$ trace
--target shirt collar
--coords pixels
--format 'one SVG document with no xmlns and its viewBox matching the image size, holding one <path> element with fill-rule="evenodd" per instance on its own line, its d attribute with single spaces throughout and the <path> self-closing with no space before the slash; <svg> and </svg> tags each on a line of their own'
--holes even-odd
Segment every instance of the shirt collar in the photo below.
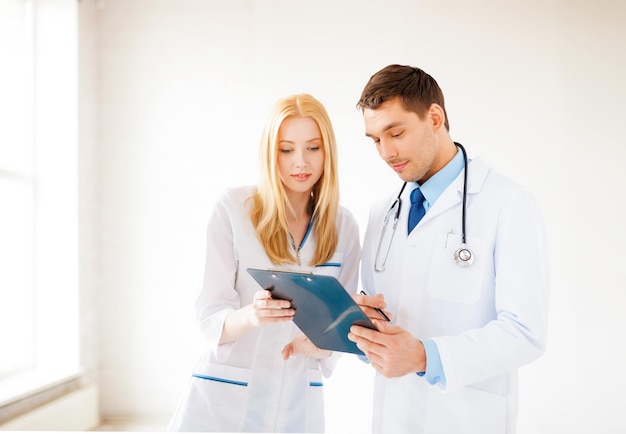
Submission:
<svg viewBox="0 0 626 434">
<path fill-rule="evenodd" d="M 448 186 L 454 181 L 464 168 L 464 161 L 463 154 L 457 147 L 457 152 L 454 158 L 430 178 L 421 186 L 418 183 L 414 182 L 410 191 L 415 187 L 419 186 L 425 199 L 424 204 L 425 210 L 429 209 Z"/>
</svg>

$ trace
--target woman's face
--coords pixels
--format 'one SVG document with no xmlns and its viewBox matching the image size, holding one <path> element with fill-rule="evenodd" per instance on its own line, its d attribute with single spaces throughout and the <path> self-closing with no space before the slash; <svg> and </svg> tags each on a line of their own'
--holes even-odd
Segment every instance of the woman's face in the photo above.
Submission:
<svg viewBox="0 0 626 434">
<path fill-rule="evenodd" d="M 316 121 L 310 117 L 300 116 L 289 116 L 283 122 L 278 133 L 278 155 L 277 162 L 279 176 L 288 194 L 293 193 L 301 193 L 310 194 L 314 186 L 323 174 L 325 156 L 322 136 Z"/>
</svg>

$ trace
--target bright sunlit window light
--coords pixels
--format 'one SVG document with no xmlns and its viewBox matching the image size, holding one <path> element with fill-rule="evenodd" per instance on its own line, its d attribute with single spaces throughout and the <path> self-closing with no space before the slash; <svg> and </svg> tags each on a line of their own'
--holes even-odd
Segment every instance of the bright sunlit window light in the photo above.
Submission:
<svg viewBox="0 0 626 434">
<path fill-rule="evenodd" d="M 0 349 L 0 406 L 79 373 L 77 217 L 77 51 L 76 6 L 71 2 L 34 2 L 30 0 L 2 0 L 0 5 L 0 117 L 2 124 L 0 131 Z"/>
</svg>

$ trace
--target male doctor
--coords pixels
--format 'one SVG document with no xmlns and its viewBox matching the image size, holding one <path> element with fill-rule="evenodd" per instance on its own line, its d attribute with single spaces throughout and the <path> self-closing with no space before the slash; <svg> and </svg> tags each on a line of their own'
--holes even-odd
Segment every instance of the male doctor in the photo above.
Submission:
<svg viewBox="0 0 626 434">
<path fill-rule="evenodd" d="M 349 336 L 365 354 L 376 371 L 373 424 L 373 433 L 503 434 L 515 432 L 518 393 L 517 368 L 543 355 L 546 340 L 548 281 L 546 238 L 538 205 L 526 189 L 488 167 L 480 158 L 468 159 L 462 146 L 452 141 L 442 92 L 435 80 L 418 67 L 389 65 L 372 76 L 363 91 L 357 106 L 363 111 L 366 135 L 372 139 L 381 157 L 406 184 L 372 207 L 364 240 L 362 263 L 362 285 L 368 296 L 354 295 L 355 299 L 375 322 L 379 332 L 353 325 Z M 388 324 L 376 310 L 384 310 L 392 320 Z"/>
</svg>

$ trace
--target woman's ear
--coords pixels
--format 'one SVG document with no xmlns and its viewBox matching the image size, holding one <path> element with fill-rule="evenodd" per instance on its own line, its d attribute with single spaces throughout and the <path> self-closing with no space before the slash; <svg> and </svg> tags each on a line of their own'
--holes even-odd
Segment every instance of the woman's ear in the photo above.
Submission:
<svg viewBox="0 0 626 434">
<path fill-rule="evenodd" d="M 429 116 L 432 122 L 433 127 L 437 130 L 440 128 L 445 128 L 445 113 L 442 107 L 436 103 L 432 103 L 428 110 Z"/>
</svg>

